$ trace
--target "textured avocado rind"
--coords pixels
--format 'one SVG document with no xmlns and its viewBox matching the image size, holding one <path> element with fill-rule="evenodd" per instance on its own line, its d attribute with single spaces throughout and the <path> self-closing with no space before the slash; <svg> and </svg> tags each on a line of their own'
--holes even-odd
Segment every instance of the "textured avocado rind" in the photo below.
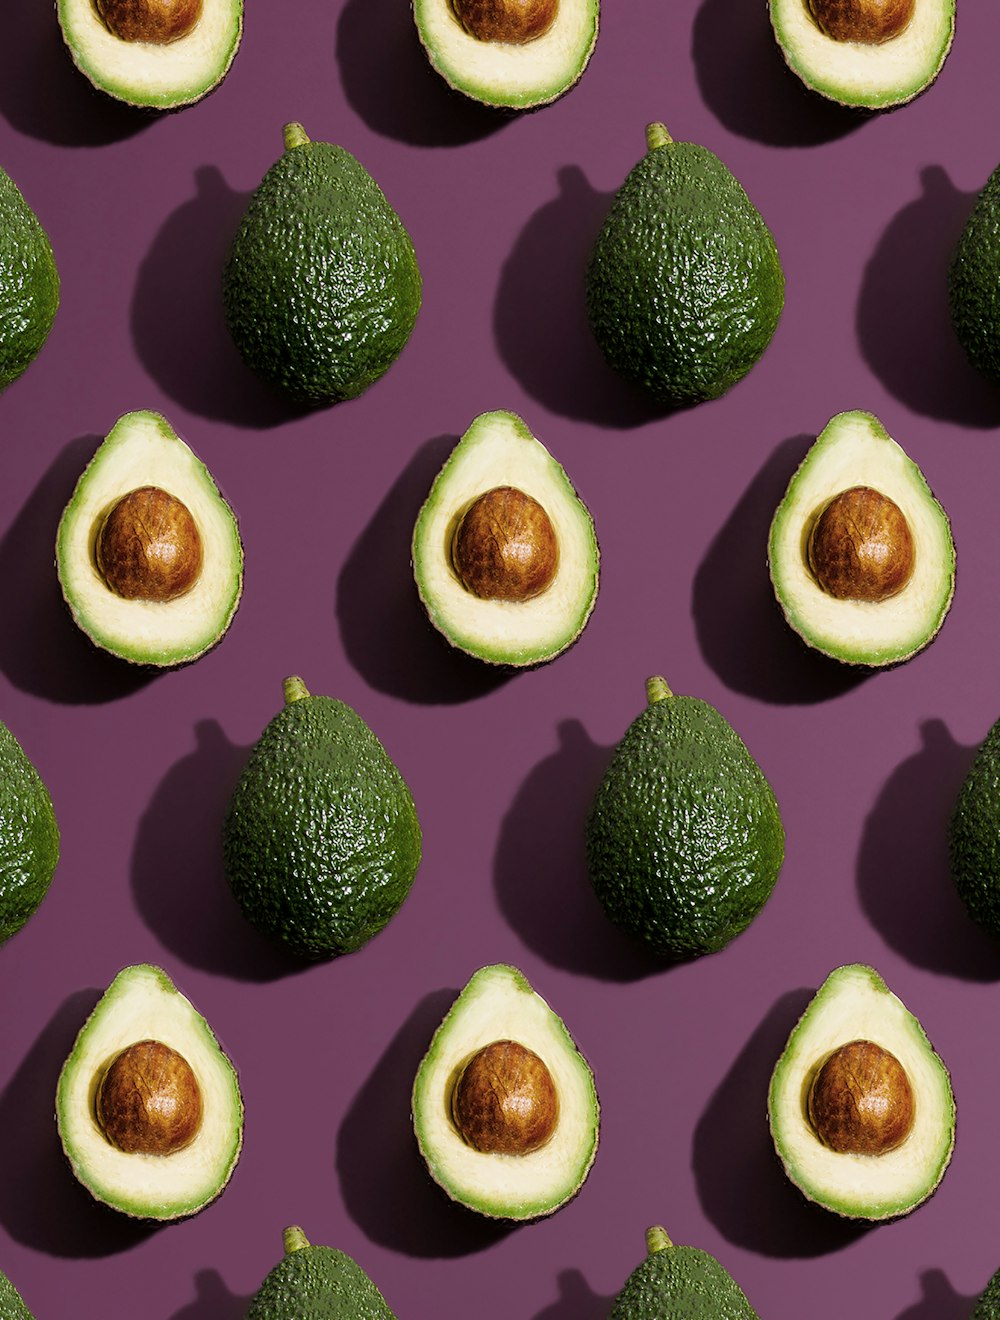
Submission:
<svg viewBox="0 0 1000 1320">
<path fill-rule="evenodd" d="M 0 392 L 21 375 L 41 351 L 53 325 L 60 301 L 60 280 L 48 234 L 15 183 L 6 172 L 0 169 Z"/>
<path fill-rule="evenodd" d="M 285 1254 L 266 1276 L 251 1303 L 245 1320 L 396 1320 L 382 1294 L 361 1266 L 350 1256 L 339 1249 L 310 1243 L 300 1227 L 292 1226 L 285 1229 L 283 1234 Z"/>
</svg>

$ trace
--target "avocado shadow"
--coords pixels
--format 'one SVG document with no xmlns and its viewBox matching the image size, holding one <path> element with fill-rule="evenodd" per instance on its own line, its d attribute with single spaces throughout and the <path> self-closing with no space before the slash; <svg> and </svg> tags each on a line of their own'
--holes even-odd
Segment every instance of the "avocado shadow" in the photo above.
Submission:
<svg viewBox="0 0 1000 1320">
<path fill-rule="evenodd" d="M 821 702 L 841 695 L 869 677 L 869 671 L 840 663 L 808 647 L 786 622 L 775 598 L 768 567 L 768 541 L 770 524 L 791 477 L 815 437 L 799 435 L 783 441 L 759 471 L 712 542 L 693 579 L 692 610 L 699 645 L 706 662 L 729 688 L 775 704 L 789 705 Z"/>
<path fill-rule="evenodd" d="M 230 1291 L 216 1270 L 206 1269 L 197 1272 L 195 1276 L 196 1297 L 194 1301 L 185 1305 L 172 1316 L 169 1320 L 244 1320 L 254 1296 L 238 1296 Z"/>
<path fill-rule="evenodd" d="M 806 1200 L 785 1175 L 772 1143 L 766 1115 L 770 1076 L 792 1029 L 816 992 L 805 989 L 783 994 L 755 1030 L 718 1087 L 696 1127 L 693 1142 L 693 1165 L 700 1201 L 708 1218 L 729 1242 L 767 1257 L 811 1258 L 844 1249 L 868 1230 L 870 1226 L 841 1219 Z"/>
<path fill-rule="evenodd" d="M 941 166 L 933 165 L 921 170 L 921 195 L 901 209 L 884 232 L 864 269 L 856 315 L 857 330 L 861 351 L 872 371 L 892 394 L 917 413 L 970 428 L 990 428 L 1000 425 L 1000 390 L 984 378 L 968 361 L 952 325 L 948 294 L 949 270 L 954 250 L 976 196 L 958 192 Z"/>
<path fill-rule="evenodd" d="M 418 1067 L 438 1026 L 457 998 L 457 990 L 439 990 L 425 996 L 402 1025 L 346 1113 L 337 1137 L 336 1166 L 345 1205 L 354 1222 L 371 1240 L 411 1257 L 443 1258 L 463 1256 L 484 1250 L 514 1231 L 515 1226 L 478 1215 L 455 1202 L 433 1181 L 419 1153 L 410 1114 L 410 1097 Z M 370 1156 L 373 1150 L 380 1152 L 377 1161 Z"/>
<path fill-rule="evenodd" d="M 128 1218 L 95 1200 L 75 1178 L 61 1148 L 57 1129 L 51 1118 L 60 1072 L 80 1029 L 101 997 L 101 990 L 85 990 L 70 995 L 42 1030 L 0 1097 L 0 1166 L 4 1170 L 0 1183 L 0 1220 L 13 1239 L 46 1255 L 63 1258 L 99 1258 L 127 1251 L 145 1240 L 160 1227 Z"/>
<path fill-rule="evenodd" d="M 62 595 L 54 562 L 56 537 L 60 519 L 80 476 L 102 440 L 90 434 L 76 439 L 65 447 L 31 493 L 0 542 L 0 606 L 5 626 L 0 631 L 0 669 L 17 689 L 63 704 L 97 704 L 128 696 L 152 681 L 159 671 L 132 664 L 97 648 L 75 624 Z"/>
<path fill-rule="evenodd" d="M 508 923 L 534 952 L 556 967 L 613 982 L 631 981 L 662 972 L 666 964 L 637 942 L 631 941 L 609 920 L 588 881 L 585 839 L 587 814 L 614 749 L 593 744 L 579 720 L 565 720 L 558 725 L 559 748 L 533 768 L 502 820 L 494 865 L 494 882 L 499 905 Z"/>
<path fill-rule="evenodd" d="M 948 842 L 950 818 L 961 787 L 977 749 L 957 745 L 941 720 L 936 719 L 923 722 L 919 752 L 901 763 L 886 782 L 864 824 L 858 855 L 857 882 L 860 901 L 869 920 L 893 949 L 915 966 L 968 981 L 986 982 L 1000 980 L 1000 945 L 971 920 L 951 881 Z"/>
<path fill-rule="evenodd" d="M 440 436 L 422 446 L 404 467 L 347 556 L 337 582 L 336 612 L 346 653 L 353 666 L 373 688 L 417 704 L 452 704 L 480 698 L 510 680 L 516 671 L 484 663 L 450 646 L 430 621 L 422 608 L 411 565 L 411 543 L 414 524 L 436 476 L 459 440 L 455 435 Z"/>
<path fill-rule="evenodd" d="M 195 725 L 196 748 L 168 771 L 139 822 L 132 857 L 132 889 L 138 912 L 160 941 L 187 965 L 244 981 L 265 982 L 303 970 L 305 965 L 264 937 L 244 917 L 226 881 L 222 856 L 222 829 L 229 800 L 250 750 L 230 743 L 216 720 L 202 720 Z"/>
<path fill-rule="evenodd" d="M 569 1269 L 558 1272 L 559 1299 L 535 1314 L 534 1320 L 606 1320 L 616 1296 L 601 1296 L 593 1292 L 578 1269 Z"/>
<path fill-rule="evenodd" d="M 895 1320 L 968 1320 L 979 1297 L 961 1295 L 956 1292 L 941 1269 L 923 1270 L 920 1275 L 922 1294 L 920 1301 L 902 1311 Z"/>
</svg>

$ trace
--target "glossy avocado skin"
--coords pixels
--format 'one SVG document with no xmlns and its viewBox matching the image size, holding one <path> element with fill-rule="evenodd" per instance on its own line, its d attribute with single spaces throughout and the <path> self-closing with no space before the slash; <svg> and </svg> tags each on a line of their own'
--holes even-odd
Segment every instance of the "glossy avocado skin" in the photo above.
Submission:
<svg viewBox="0 0 1000 1320">
<path fill-rule="evenodd" d="M 0 390 L 4 389 L 26 369 L 39 353 L 49 334 L 59 305 L 60 282 L 50 241 L 40 221 L 8 174 L 0 168 Z"/>
<path fill-rule="evenodd" d="M 1000 940 L 1000 719 L 991 728 L 977 751 L 957 798 L 950 823 L 949 842 L 951 873 L 956 889 L 972 919 L 992 936 Z"/>
<path fill-rule="evenodd" d="M 35 1320 L 22 1298 L 6 1275 L 0 1272 L 0 1320 Z"/>
<path fill-rule="evenodd" d="M 1000 1320 L 1000 1269 L 991 1278 L 979 1298 L 969 1320 Z"/>
<path fill-rule="evenodd" d="M 335 1248 L 309 1243 L 300 1228 L 285 1229 L 285 1256 L 267 1275 L 250 1305 L 246 1320 L 395 1320 L 394 1314 L 369 1276 L 349 1255 Z"/>
<path fill-rule="evenodd" d="M 993 384 L 1000 384 L 1000 307 L 995 293 L 1000 277 L 1000 166 L 990 176 L 974 204 L 957 243 L 950 266 L 948 288 L 950 313 L 955 332 L 971 364 Z"/>
<path fill-rule="evenodd" d="M 46 896 L 59 857 L 60 836 L 49 792 L 13 734 L 0 722 L 0 943 L 4 942 L 24 926 Z"/>
<path fill-rule="evenodd" d="M 717 1259 L 700 1248 L 673 1245 L 662 1228 L 651 1228 L 647 1234 L 648 1253 L 645 1260 L 632 1272 L 615 1301 L 608 1320 L 758 1320 L 757 1314 L 734 1279 Z"/>
</svg>

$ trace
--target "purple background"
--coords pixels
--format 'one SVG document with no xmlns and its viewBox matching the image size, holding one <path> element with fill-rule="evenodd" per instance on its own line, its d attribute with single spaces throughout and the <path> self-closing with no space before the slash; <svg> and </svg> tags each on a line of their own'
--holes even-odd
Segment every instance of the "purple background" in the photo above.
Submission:
<svg viewBox="0 0 1000 1320">
<path fill-rule="evenodd" d="M 76 1313 L 116 1320 L 236 1320 L 277 1256 L 285 1223 L 357 1257 L 399 1316 L 598 1320 L 641 1255 L 648 1223 L 719 1256 L 766 1320 L 858 1314 L 890 1320 L 962 1320 L 1000 1259 L 997 1232 L 1000 950 L 969 923 L 949 885 L 945 838 L 950 809 L 975 747 L 999 713 L 997 585 L 1000 396 L 967 366 L 948 324 L 944 279 L 951 250 L 972 200 L 1000 158 L 995 71 L 1000 13 L 965 3 L 953 51 L 936 85 L 895 114 L 856 117 L 810 95 L 782 65 L 761 0 L 607 3 L 598 47 L 578 88 L 537 114 L 497 116 L 450 92 L 424 61 L 405 0 L 250 1 L 242 47 L 225 83 L 206 101 L 173 116 L 138 115 L 97 94 L 69 62 L 50 5 L 7 0 L 0 54 L 0 159 L 49 230 L 62 277 L 62 306 L 42 356 L 0 398 L 0 711 L 50 786 L 62 832 L 62 858 L 46 903 L 0 954 L 0 1261 L 40 1320 Z M 722 953 L 682 967 L 655 967 L 608 926 L 586 884 L 580 831 L 601 772 L 655 673 L 718 706 L 744 737 L 775 788 L 787 831 L 787 859 L 772 899 L 756 923 Z M 612 194 L 642 152 L 649 119 L 716 150 L 744 184 L 775 234 L 787 276 L 787 306 L 772 345 L 752 373 L 720 401 L 657 417 L 603 367 L 582 316 L 582 266 Z M 424 830 L 424 861 L 409 899 L 387 930 L 356 955 L 303 970 L 264 945 L 236 911 L 219 869 L 219 826 L 234 780 L 291 674 L 354 705 L 381 737 L 411 786 Z M 412 233 L 426 282 L 423 311 L 401 360 L 359 401 L 301 416 L 267 393 L 243 368 L 220 319 L 219 267 L 250 192 L 280 152 L 283 122 L 353 150 L 380 182 Z M 448 650 L 422 617 L 409 571 L 408 537 L 433 475 L 474 415 L 492 407 L 517 410 L 567 469 L 595 519 L 604 559 L 600 598 L 579 645 L 547 667 L 506 679 Z M 921 1020 L 953 1074 L 960 1119 L 956 1156 L 936 1196 L 905 1221 L 865 1231 L 809 1206 L 784 1180 L 764 1120 L 767 1077 L 796 1016 L 833 966 L 870 961 Z M 957 598 L 937 642 L 900 670 L 861 678 L 805 650 L 785 627 L 766 580 L 766 528 L 792 470 L 832 413 L 870 408 L 920 465 L 952 520 L 960 560 Z M 246 549 L 245 600 L 223 645 L 187 669 L 150 678 L 91 648 L 61 605 L 51 551 L 58 517 L 84 464 L 120 413 L 159 408 L 211 469 L 240 517 Z M 408 1125 L 411 1078 L 435 1025 L 475 968 L 495 960 L 517 963 L 565 1021 L 594 1068 L 603 1107 L 602 1147 L 582 1194 L 550 1220 L 498 1228 L 451 1205 L 424 1173 Z M 52 1117 L 56 1076 L 83 1019 L 121 966 L 159 962 L 212 1024 L 241 1072 L 247 1112 L 244 1156 L 224 1196 L 197 1218 L 160 1229 L 138 1226 L 90 1201 L 61 1158 Z"/>
</svg>

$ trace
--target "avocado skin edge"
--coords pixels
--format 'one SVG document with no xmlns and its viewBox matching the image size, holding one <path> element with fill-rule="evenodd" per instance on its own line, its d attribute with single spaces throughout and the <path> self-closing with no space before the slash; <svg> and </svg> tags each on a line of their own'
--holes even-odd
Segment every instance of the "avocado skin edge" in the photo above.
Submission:
<svg viewBox="0 0 1000 1320">
<path fill-rule="evenodd" d="M 735 1280 L 715 1257 L 700 1248 L 674 1245 L 661 1227 L 647 1230 L 648 1255 L 627 1279 L 610 1312 L 609 1320 L 759 1320 L 756 1312 Z"/>
<path fill-rule="evenodd" d="M 949 854 L 953 883 L 972 920 L 996 939 L 1000 939 L 1000 719 L 991 728 L 977 751 L 957 797 L 949 828 Z"/>
</svg>

